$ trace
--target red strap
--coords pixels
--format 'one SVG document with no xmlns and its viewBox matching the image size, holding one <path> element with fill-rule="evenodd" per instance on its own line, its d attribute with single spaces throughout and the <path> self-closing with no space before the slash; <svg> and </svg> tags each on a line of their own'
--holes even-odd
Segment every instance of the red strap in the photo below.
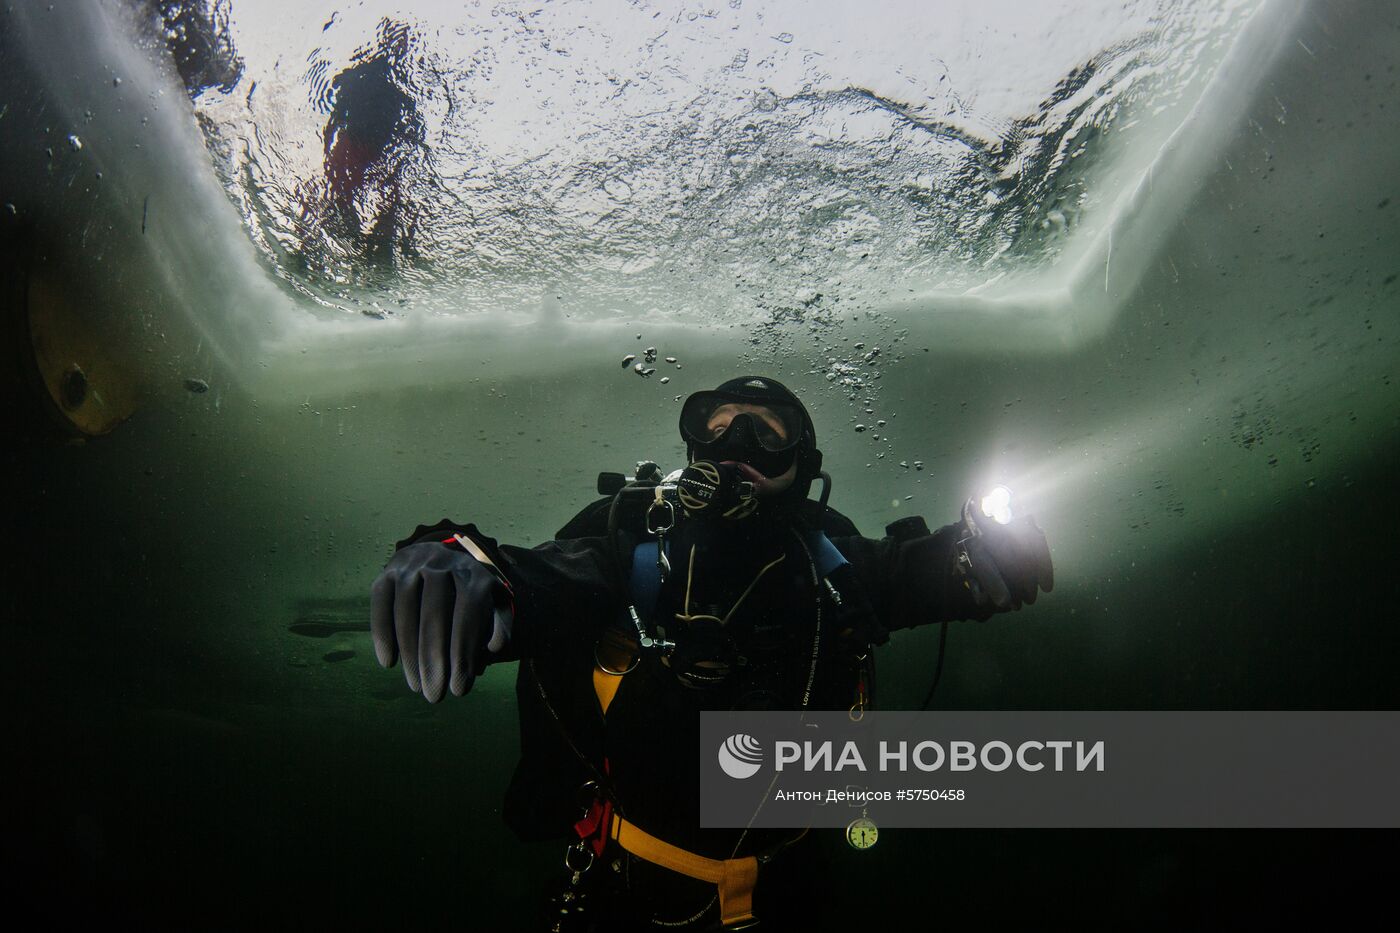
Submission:
<svg viewBox="0 0 1400 933">
<path fill-rule="evenodd" d="M 612 811 L 612 802 L 600 796 L 593 803 L 584 817 L 575 824 L 574 828 L 581 839 L 588 840 L 595 856 L 600 856 L 608 840 Z"/>
<path fill-rule="evenodd" d="M 574 829 L 581 839 L 589 840 L 591 836 L 590 846 L 595 856 L 600 856 L 609 839 L 612 813 L 612 802 L 600 793 L 593 801 L 584 817 L 575 824 Z M 610 761 L 605 757 L 603 763 L 604 774 L 610 774 Z"/>
</svg>

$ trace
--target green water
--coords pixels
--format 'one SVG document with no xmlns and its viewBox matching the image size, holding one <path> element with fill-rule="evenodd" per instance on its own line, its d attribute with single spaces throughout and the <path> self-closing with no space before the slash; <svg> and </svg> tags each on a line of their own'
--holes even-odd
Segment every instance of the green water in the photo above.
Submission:
<svg viewBox="0 0 1400 933">
<path fill-rule="evenodd" d="M 559 844 L 520 845 L 500 822 L 500 801 L 517 749 L 512 667 L 490 670 L 467 698 L 430 707 L 374 662 L 364 627 L 368 585 L 400 536 L 445 514 L 517 544 L 539 543 L 591 497 L 593 474 L 647 457 L 678 462 L 672 395 L 617 369 L 618 352 L 548 377 L 475 379 L 468 367 L 459 384 L 259 398 L 182 345 L 158 365 L 210 375 L 211 392 L 164 391 L 110 436 L 75 447 L 24 442 L 4 452 L 13 557 L 4 565 L 7 718 L 6 821 L 9 896 L 44 905 L 52 918 L 98 914 L 148 927 L 415 926 L 520 929 L 560 867 Z M 852 344 L 888 332 L 877 316 L 823 336 L 761 334 L 747 359 L 700 357 L 684 371 L 697 386 L 754 368 L 788 380 L 811 401 L 839 507 L 868 534 L 912 511 L 944 524 L 994 463 L 1017 463 L 1057 560 L 1057 591 L 1021 614 L 954 626 L 937 706 L 953 709 L 1395 709 L 1400 698 L 1396 523 L 1400 458 L 1400 200 L 1393 23 L 1326 22 L 1335 44 L 1302 52 L 1273 89 L 1288 118 L 1266 99 L 1255 107 L 1106 334 L 1071 352 L 957 352 L 905 342 L 881 370 L 877 405 L 890 424 L 887 447 L 851 427 L 866 415 L 812 370 L 811 348 L 826 339 Z M 1116 831 L 888 831 L 868 854 L 823 836 L 833 928 L 870 917 L 926 916 L 930 925 L 1027 911 L 1131 928 L 1175 912 L 1357 903 L 1389 883 L 1395 832 L 1166 832 L 1126 828 Z M 901 633 L 879 656 L 882 705 L 911 708 L 928 688 L 936 631 Z"/>
</svg>

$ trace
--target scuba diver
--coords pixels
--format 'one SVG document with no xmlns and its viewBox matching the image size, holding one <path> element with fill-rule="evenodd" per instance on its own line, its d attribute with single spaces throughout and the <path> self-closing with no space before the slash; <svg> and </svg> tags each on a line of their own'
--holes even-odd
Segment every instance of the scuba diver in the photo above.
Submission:
<svg viewBox="0 0 1400 933">
<path fill-rule="evenodd" d="M 532 549 L 499 544 L 473 526 L 445 521 L 415 530 L 399 547 L 372 587 L 371 628 L 377 659 L 384 668 L 401 662 L 408 686 L 430 702 L 465 694 L 489 664 L 516 659 L 522 753 L 506 795 L 504 818 L 522 840 L 567 839 L 565 879 L 549 905 L 546 929 L 577 930 L 793 928 L 821 923 L 806 831 L 701 829 L 699 815 L 699 715 L 702 710 L 865 710 L 873 703 L 873 650 L 896 630 L 1019 609 L 1054 584 L 1046 537 L 1028 516 L 1001 525 L 968 503 L 959 521 L 931 532 L 921 518 L 901 519 L 880 539 L 863 538 L 849 520 L 825 504 L 830 487 L 811 418 L 795 394 L 771 378 L 735 378 L 685 400 L 679 422 L 689 465 L 671 476 L 644 462 L 630 483 L 614 473 L 600 476 L 599 491 L 614 493 L 585 508 L 550 541 Z M 823 494 L 808 498 L 819 479 Z"/>
</svg>

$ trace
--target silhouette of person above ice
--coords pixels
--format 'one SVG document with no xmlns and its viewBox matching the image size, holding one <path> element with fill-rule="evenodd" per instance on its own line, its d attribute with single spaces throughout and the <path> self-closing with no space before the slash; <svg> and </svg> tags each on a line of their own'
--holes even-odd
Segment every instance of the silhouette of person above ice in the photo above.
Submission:
<svg viewBox="0 0 1400 933">
<path fill-rule="evenodd" d="M 331 110 L 323 133 L 324 147 L 325 196 L 329 210 L 326 219 L 334 231 L 355 241 L 364 258 L 377 263 L 392 263 L 397 252 L 411 252 L 416 216 L 409 191 L 412 156 L 425 140 L 422 120 L 410 89 L 409 64 L 411 41 L 408 26 L 385 19 L 380 22 L 376 41 L 368 51 L 357 54 L 354 63 L 331 81 Z"/>
</svg>

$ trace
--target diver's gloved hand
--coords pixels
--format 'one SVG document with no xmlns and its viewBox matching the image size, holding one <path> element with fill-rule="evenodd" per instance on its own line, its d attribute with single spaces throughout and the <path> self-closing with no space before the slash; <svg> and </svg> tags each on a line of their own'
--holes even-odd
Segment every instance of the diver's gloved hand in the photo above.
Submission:
<svg viewBox="0 0 1400 933">
<path fill-rule="evenodd" d="M 507 647 L 513 617 L 508 584 L 496 568 L 453 544 L 430 541 L 401 547 L 373 583 L 371 595 L 371 631 L 377 659 L 384 668 L 392 667 L 401 657 L 407 685 L 433 704 L 441 699 L 448 688 L 456 697 L 466 694 L 490 661 Z"/>
<path fill-rule="evenodd" d="M 1038 589 L 1050 593 L 1054 583 L 1052 562 L 1045 535 L 1030 516 L 1017 518 L 1004 525 L 982 514 L 970 499 L 963 508 L 962 522 L 965 533 L 956 545 L 957 567 L 976 607 L 983 611 L 997 612 L 1020 609 L 1022 605 L 1035 603 Z"/>
</svg>

